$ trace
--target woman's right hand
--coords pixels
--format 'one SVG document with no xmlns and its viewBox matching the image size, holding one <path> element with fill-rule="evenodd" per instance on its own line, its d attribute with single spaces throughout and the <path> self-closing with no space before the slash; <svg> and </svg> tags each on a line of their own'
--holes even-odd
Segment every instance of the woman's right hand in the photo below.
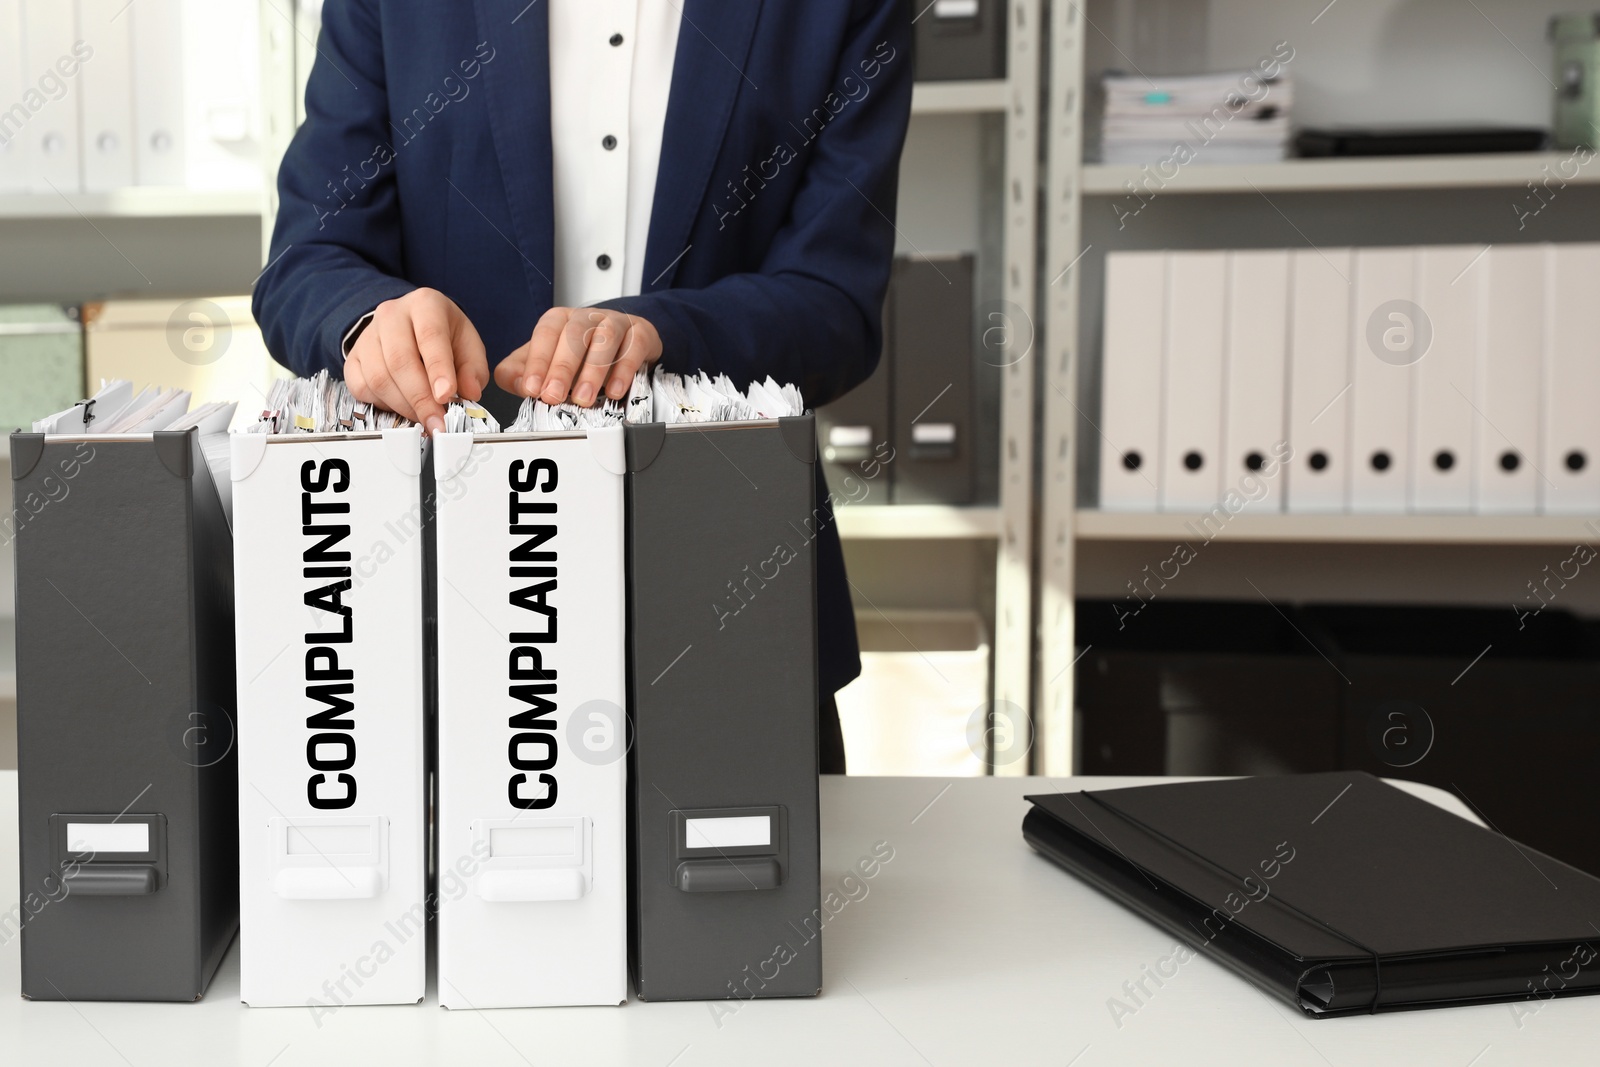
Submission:
<svg viewBox="0 0 1600 1067">
<path fill-rule="evenodd" d="M 477 401 L 490 380 L 484 344 L 468 318 L 454 302 L 435 289 L 421 288 L 378 305 L 370 322 L 351 347 L 344 366 L 344 377 L 354 399 L 384 407 L 424 426 L 429 435 L 444 431 L 444 406 L 455 396 Z"/>
</svg>

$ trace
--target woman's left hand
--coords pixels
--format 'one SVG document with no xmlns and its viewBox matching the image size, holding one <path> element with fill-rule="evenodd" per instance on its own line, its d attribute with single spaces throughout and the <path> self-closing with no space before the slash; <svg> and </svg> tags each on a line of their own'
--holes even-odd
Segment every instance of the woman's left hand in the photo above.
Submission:
<svg viewBox="0 0 1600 1067">
<path fill-rule="evenodd" d="M 517 396 L 535 396 L 551 405 L 571 400 L 581 406 L 591 406 L 602 394 L 616 401 L 626 396 L 638 370 L 660 358 L 663 344 L 654 326 L 647 320 L 610 309 L 553 307 L 540 318 L 528 343 L 515 350 L 495 368 L 494 377 L 502 389 Z"/>
</svg>

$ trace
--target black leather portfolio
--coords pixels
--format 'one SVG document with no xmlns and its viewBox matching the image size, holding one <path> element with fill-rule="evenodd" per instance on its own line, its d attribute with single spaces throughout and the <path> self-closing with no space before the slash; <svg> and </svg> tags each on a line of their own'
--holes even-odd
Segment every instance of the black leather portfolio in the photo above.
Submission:
<svg viewBox="0 0 1600 1067">
<path fill-rule="evenodd" d="M 1600 916 L 1600 880 L 1360 772 L 1250 778 L 1032 796 L 1023 836 L 1036 850 L 1260 987 L 1314 1018 L 1485 1002 L 1543 999 L 1600 991 L 1600 933 L 1590 920 Z"/>
</svg>

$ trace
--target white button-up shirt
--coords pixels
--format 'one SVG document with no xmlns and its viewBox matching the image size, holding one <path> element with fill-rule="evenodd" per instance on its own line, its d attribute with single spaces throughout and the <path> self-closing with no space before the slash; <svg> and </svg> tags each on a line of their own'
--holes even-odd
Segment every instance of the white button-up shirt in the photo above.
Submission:
<svg viewBox="0 0 1600 1067">
<path fill-rule="evenodd" d="M 647 242 L 681 15 L 679 0 L 548 0 L 554 207 L 554 304 L 578 308 L 641 291 Z"/>
</svg>

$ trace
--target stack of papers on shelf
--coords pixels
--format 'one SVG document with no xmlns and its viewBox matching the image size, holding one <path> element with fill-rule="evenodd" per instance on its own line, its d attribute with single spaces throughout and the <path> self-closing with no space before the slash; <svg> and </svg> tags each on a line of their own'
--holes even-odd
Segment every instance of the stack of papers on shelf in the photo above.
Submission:
<svg viewBox="0 0 1600 1067">
<path fill-rule="evenodd" d="M 1108 73 L 1102 79 L 1104 110 L 1101 134 L 1101 158 L 1107 164 L 1190 163 L 1234 164 L 1282 161 L 1290 138 L 1289 111 L 1292 100 L 1291 81 L 1286 77 L 1263 79 L 1255 70 L 1151 79 L 1143 76 Z"/>
</svg>

